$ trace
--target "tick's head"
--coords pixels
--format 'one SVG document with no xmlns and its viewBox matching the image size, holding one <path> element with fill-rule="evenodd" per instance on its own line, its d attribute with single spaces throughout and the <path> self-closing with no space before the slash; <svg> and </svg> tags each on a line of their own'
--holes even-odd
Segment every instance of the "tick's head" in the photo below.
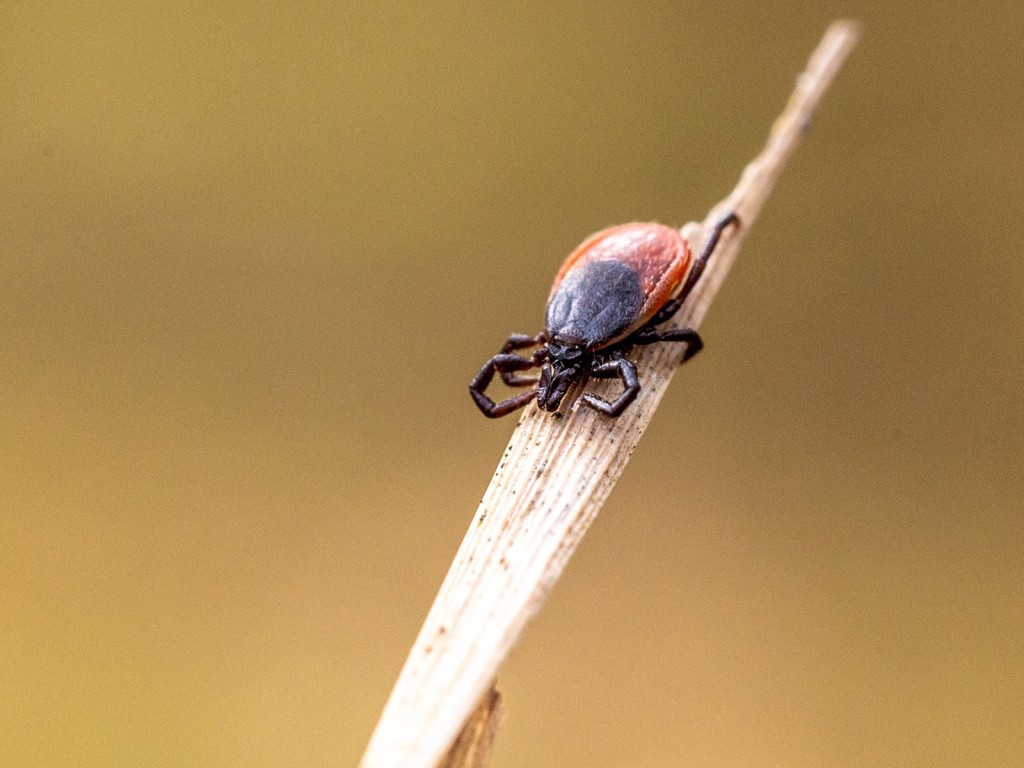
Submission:
<svg viewBox="0 0 1024 768">
<path fill-rule="evenodd" d="M 537 389 L 537 402 L 542 411 L 557 412 L 564 398 L 583 377 L 589 368 L 589 355 L 582 347 L 555 343 L 551 343 L 547 349 L 547 362 L 543 363 Z"/>
</svg>

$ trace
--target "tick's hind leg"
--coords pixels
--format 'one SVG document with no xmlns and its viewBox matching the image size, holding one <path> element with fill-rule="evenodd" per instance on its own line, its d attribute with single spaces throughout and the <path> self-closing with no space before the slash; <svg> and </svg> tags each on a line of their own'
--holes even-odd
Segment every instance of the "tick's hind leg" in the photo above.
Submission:
<svg viewBox="0 0 1024 768">
<path fill-rule="evenodd" d="M 687 346 L 681 362 L 685 362 L 703 349 L 703 342 L 697 331 L 689 328 L 681 329 L 660 330 L 649 327 L 644 327 L 635 333 L 629 340 L 634 345 L 647 345 L 663 341 L 674 342 L 684 342 Z"/>
<path fill-rule="evenodd" d="M 489 418 L 498 418 L 522 407 L 535 398 L 536 390 L 528 391 L 496 403 L 484 393 L 497 372 L 503 375 L 535 367 L 535 361 L 515 354 L 503 353 L 494 356 L 484 365 L 469 386 L 470 393 L 480 410 Z"/>
<path fill-rule="evenodd" d="M 701 253 L 691 269 L 683 286 L 676 296 L 664 305 L 646 325 L 651 326 L 656 326 L 668 320 L 677 313 L 701 277 L 710 258 L 716 249 L 721 236 L 726 228 L 733 224 L 740 225 L 740 220 L 735 212 L 729 212 L 715 224 Z"/>
<path fill-rule="evenodd" d="M 618 398 L 611 402 L 588 392 L 580 396 L 583 404 L 608 416 L 617 417 L 635 400 L 641 389 L 635 364 L 626 358 L 616 358 L 596 365 L 590 370 L 590 376 L 598 378 L 620 378 L 625 388 L 623 392 Z"/>
</svg>

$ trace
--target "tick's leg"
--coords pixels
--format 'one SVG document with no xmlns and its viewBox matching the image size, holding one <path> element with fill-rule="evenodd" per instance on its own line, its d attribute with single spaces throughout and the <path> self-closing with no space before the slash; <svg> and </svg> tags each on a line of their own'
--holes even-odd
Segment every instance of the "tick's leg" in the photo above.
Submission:
<svg viewBox="0 0 1024 768">
<path fill-rule="evenodd" d="M 629 360 L 625 358 L 617 358 L 597 365 L 591 370 L 590 375 L 597 378 L 620 378 L 625 388 L 622 394 L 611 403 L 589 392 L 583 394 L 581 398 L 582 403 L 608 416 L 617 417 L 633 402 L 641 389 L 635 365 Z"/>
<path fill-rule="evenodd" d="M 501 349 L 502 354 L 508 353 L 513 351 L 538 345 L 544 342 L 545 338 L 544 333 L 539 333 L 533 336 L 525 334 L 512 334 L 505 343 Z"/>
<path fill-rule="evenodd" d="M 524 334 L 512 334 L 501 348 L 500 354 L 506 354 L 518 350 L 540 345 L 546 340 L 543 332 L 532 336 Z M 500 374 L 503 381 L 507 386 L 516 387 L 531 386 L 537 384 L 538 378 L 533 376 L 524 376 L 508 371 L 501 371 Z M 534 357 L 534 363 L 538 364 L 540 360 L 535 352 Z"/>
<path fill-rule="evenodd" d="M 646 325 L 649 326 L 656 326 L 666 321 L 676 314 L 700 278 L 711 256 L 715 250 L 722 234 L 727 227 L 733 224 L 740 225 L 740 220 L 734 212 L 730 212 L 715 224 L 702 252 L 694 264 L 682 288 L 677 295 L 663 306 Z"/>
<path fill-rule="evenodd" d="M 634 345 L 645 345 L 665 341 L 686 343 L 687 347 L 681 362 L 686 362 L 704 347 L 703 342 L 697 331 L 689 328 L 681 329 L 672 329 L 663 331 L 649 327 L 644 327 L 635 333 L 629 340 Z"/>
<path fill-rule="evenodd" d="M 503 416 L 522 407 L 535 397 L 535 389 L 496 403 L 486 395 L 485 391 L 491 382 L 495 373 L 503 373 L 525 370 L 535 366 L 535 362 L 531 359 L 525 358 L 515 354 L 508 353 L 495 355 L 484 365 L 469 386 L 470 393 L 480 410 L 488 417 L 495 418 Z"/>
</svg>

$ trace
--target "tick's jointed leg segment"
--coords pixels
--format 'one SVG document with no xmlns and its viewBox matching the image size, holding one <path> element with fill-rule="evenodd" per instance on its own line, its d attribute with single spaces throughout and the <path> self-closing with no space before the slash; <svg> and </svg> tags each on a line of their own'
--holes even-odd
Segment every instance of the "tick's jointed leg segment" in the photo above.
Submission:
<svg viewBox="0 0 1024 768">
<path fill-rule="evenodd" d="M 512 334 L 501 348 L 500 355 L 542 344 L 545 338 L 542 332 L 532 336 L 521 334 Z M 538 380 L 536 376 L 526 376 L 503 370 L 500 374 L 503 381 L 507 386 L 516 387 L 531 386 L 536 384 Z M 538 353 L 534 352 L 534 364 L 539 364 Z"/>
<path fill-rule="evenodd" d="M 617 417 L 634 401 L 640 391 L 640 386 L 636 367 L 633 362 L 625 358 L 617 358 L 597 365 L 589 371 L 591 376 L 597 378 L 620 378 L 625 388 L 624 392 L 614 401 L 609 402 L 589 392 L 582 395 L 581 400 L 583 404 L 608 416 Z"/>
<path fill-rule="evenodd" d="M 733 224 L 740 225 L 740 219 L 734 212 L 730 212 L 716 223 L 700 255 L 694 264 L 682 288 L 675 298 L 665 304 L 648 323 L 649 327 L 658 325 L 668 320 L 677 313 L 699 280 L 725 229 Z"/>
<path fill-rule="evenodd" d="M 525 334 L 511 334 L 499 352 L 503 354 L 530 347 L 543 343 L 545 336 L 541 333 L 532 336 Z"/>
<path fill-rule="evenodd" d="M 689 328 L 679 329 L 660 330 L 649 327 L 645 327 L 636 333 L 630 340 L 634 345 L 645 345 L 664 341 L 673 342 L 686 342 L 687 347 L 681 362 L 685 362 L 703 349 L 703 342 L 697 331 Z"/>
<path fill-rule="evenodd" d="M 495 418 L 505 415 L 524 406 L 536 396 L 534 391 L 526 392 L 496 403 L 484 393 L 492 380 L 495 373 L 504 374 L 536 367 L 535 361 L 515 354 L 504 353 L 493 356 L 481 369 L 469 386 L 470 393 L 480 410 L 488 417 Z"/>
</svg>

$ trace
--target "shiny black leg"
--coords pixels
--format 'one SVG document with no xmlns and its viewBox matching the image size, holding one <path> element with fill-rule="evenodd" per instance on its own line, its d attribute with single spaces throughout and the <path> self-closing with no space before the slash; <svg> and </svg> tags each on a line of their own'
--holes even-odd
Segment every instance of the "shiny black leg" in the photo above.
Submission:
<svg viewBox="0 0 1024 768">
<path fill-rule="evenodd" d="M 611 403 L 589 392 L 583 394 L 581 398 L 582 403 L 608 416 L 617 417 L 635 400 L 640 391 L 640 386 L 636 367 L 633 362 L 625 358 L 617 358 L 595 365 L 590 372 L 590 376 L 598 378 L 621 378 L 625 389 L 622 394 Z"/>
<path fill-rule="evenodd" d="M 726 228 L 733 224 L 740 225 L 739 217 L 731 211 L 716 223 L 700 255 L 694 264 L 682 288 L 677 295 L 663 306 L 646 325 L 649 326 L 656 326 L 668 320 L 677 313 L 701 277 L 711 256 L 715 250 L 722 234 Z"/>
<path fill-rule="evenodd" d="M 509 353 L 495 355 L 485 364 L 469 385 L 469 389 L 474 401 L 483 413 L 490 418 L 498 418 L 522 407 L 535 398 L 535 389 L 496 403 L 490 398 L 485 393 L 495 374 L 525 370 L 536 366 L 534 360 Z"/>
<path fill-rule="evenodd" d="M 515 351 L 543 344 L 545 340 L 543 332 L 532 336 L 524 334 L 512 334 L 501 348 L 500 354 L 506 354 Z M 526 376 L 517 374 L 511 371 L 501 371 L 500 374 L 503 381 L 507 386 L 515 387 L 534 386 L 539 379 L 535 376 Z M 534 355 L 534 363 L 538 364 L 545 355 L 539 349 Z"/>
<path fill-rule="evenodd" d="M 644 327 L 635 333 L 629 340 L 634 345 L 645 345 L 665 341 L 686 343 L 687 347 L 681 362 L 685 362 L 703 349 L 704 344 L 697 331 L 688 328 L 684 329 L 672 329 L 663 331 L 649 327 Z"/>
</svg>

